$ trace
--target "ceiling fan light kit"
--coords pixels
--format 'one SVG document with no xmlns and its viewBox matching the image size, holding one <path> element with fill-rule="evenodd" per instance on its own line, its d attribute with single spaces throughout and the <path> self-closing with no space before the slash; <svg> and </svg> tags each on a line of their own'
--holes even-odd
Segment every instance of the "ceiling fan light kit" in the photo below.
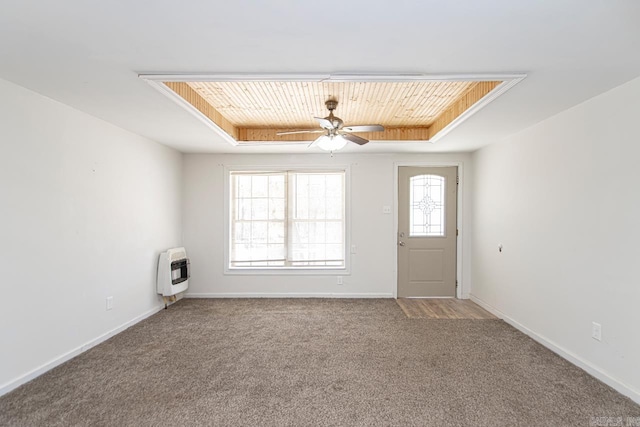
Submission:
<svg viewBox="0 0 640 427">
<path fill-rule="evenodd" d="M 323 150 L 333 152 L 342 149 L 347 143 L 346 139 L 340 135 L 331 136 L 323 135 L 315 141 L 310 146 L 314 145 Z"/>
</svg>

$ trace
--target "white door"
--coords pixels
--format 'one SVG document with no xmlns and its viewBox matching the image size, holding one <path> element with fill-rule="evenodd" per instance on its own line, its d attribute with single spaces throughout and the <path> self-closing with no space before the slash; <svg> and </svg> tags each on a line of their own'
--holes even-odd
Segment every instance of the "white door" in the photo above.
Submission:
<svg viewBox="0 0 640 427">
<path fill-rule="evenodd" d="M 398 297 L 452 297 L 456 296 L 457 186 L 457 167 L 399 167 L 398 218 Z"/>
</svg>

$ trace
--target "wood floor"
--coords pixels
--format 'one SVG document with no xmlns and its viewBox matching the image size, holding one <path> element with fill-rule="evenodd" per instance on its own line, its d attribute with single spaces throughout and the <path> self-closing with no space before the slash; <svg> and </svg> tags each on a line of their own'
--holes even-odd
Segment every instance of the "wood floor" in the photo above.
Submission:
<svg viewBox="0 0 640 427">
<path fill-rule="evenodd" d="M 473 302 L 469 300 L 464 300 L 452 298 L 398 298 L 396 301 L 408 318 L 435 319 L 496 319 L 496 317 Z"/>
</svg>

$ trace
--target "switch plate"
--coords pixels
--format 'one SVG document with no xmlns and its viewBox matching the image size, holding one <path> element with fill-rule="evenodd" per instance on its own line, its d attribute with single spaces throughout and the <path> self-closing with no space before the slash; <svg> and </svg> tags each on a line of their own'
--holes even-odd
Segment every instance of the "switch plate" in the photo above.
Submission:
<svg viewBox="0 0 640 427">
<path fill-rule="evenodd" d="M 391 214 L 391 206 L 385 205 L 383 205 L 382 209 L 382 213 L 385 214 Z"/>
<path fill-rule="evenodd" d="M 112 310 L 113 306 L 113 297 L 111 296 L 106 298 L 106 309 L 107 311 Z"/>
<path fill-rule="evenodd" d="M 343 285 L 343 277 L 341 276 L 337 276 L 337 285 Z"/>
<path fill-rule="evenodd" d="M 357 246 L 354 244 L 355 245 L 351 245 L 351 254 L 356 254 L 357 252 Z"/>
<path fill-rule="evenodd" d="M 596 340 L 601 341 L 601 326 L 599 323 L 593 322 L 592 323 L 592 338 Z"/>
</svg>

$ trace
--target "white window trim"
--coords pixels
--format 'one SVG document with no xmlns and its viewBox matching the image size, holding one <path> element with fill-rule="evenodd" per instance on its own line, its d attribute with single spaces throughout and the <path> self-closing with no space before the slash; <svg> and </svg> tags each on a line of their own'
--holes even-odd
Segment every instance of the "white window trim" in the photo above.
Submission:
<svg viewBox="0 0 640 427">
<path fill-rule="evenodd" d="M 223 165 L 223 208 L 224 212 L 223 231 L 223 269 L 224 275 L 300 275 L 304 276 L 327 275 L 351 275 L 351 269 L 351 176 L 350 165 L 339 164 L 325 165 L 299 165 L 273 166 L 264 164 L 248 166 Z M 267 268 L 251 267 L 229 268 L 230 253 L 230 172 L 245 172 L 257 170 L 274 171 L 278 172 L 293 171 L 309 172 L 314 171 L 343 170 L 345 174 L 345 267 L 314 267 L 310 266 L 300 267 L 271 267 Z"/>
</svg>

